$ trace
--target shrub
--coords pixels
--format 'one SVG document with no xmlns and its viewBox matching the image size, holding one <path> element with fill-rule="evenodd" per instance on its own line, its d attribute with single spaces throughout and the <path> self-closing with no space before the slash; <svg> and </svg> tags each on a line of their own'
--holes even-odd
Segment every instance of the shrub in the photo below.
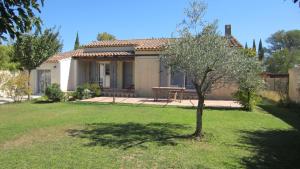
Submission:
<svg viewBox="0 0 300 169">
<path fill-rule="evenodd" d="M 81 86 L 79 86 L 76 88 L 75 95 L 76 98 L 81 100 L 82 99 L 87 99 L 93 97 L 100 96 L 101 92 L 101 90 L 98 84 L 94 83 L 92 84 L 86 83 Z"/>
<path fill-rule="evenodd" d="M 76 100 L 76 92 L 66 92 L 65 95 L 64 100 L 67 101 L 72 101 Z"/>
<path fill-rule="evenodd" d="M 51 85 L 47 87 L 45 91 L 45 95 L 47 96 L 49 101 L 58 102 L 62 100 L 64 95 L 64 94 L 61 90 L 59 85 L 57 84 L 51 84 Z"/>
<path fill-rule="evenodd" d="M 83 98 L 81 99 L 87 99 L 92 97 L 92 92 L 88 89 L 84 89 L 83 92 Z"/>
<path fill-rule="evenodd" d="M 31 93 L 31 89 L 29 88 L 28 87 L 28 83 L 27 85 L 28 80 L 28 76 L 26 72 L 21 72 L 16 75 L 17 76 L 12 76 L 6 81 L 2 87 L 2 88 L 8 96 L 12 98 L 15 102 L 17 101 L 21 101 L 25 95 L 27 95 Z"/>
<path fill-rule="evenodd" d="M 84 89 L 82 86 L 78 86 L 76 89 L 75 94 L 76 99 L 80 99 L 80 101 L 83 97 L 83 93 Z"/>
<path fill-rule="evenodd" d="M 90 83 L 89 90 L 91 91 L 92 95 L 92 97 L 96 97 L 101 95 L 101 90 L 100 86 L 96 83 L 92 83 L 91 85 Z"/>
<path fill-rule="evenodd" d="M 248 111 L 252 111 L 257 104 L 261 101 L 261 97 L 254 91 L 243 88 L 240 87 L 238 91 L 234 94 L 234 98 L 238 100 L 241 105 L 242 105 L 244 109 Z"/>
</svg>

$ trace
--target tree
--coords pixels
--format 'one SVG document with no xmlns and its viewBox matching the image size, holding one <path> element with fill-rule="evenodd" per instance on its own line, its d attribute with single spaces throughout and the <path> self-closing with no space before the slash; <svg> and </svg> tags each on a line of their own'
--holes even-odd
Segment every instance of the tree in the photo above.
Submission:
<svg viewBox="0 0 300 169">
<path fill-rule="evenodd" d="M 267 71 L 274 73 L 287 73 L 289 68 L 291 68 L 295 65 L 300 63 L 300 30 L 294 30 L 288 31 L 280 30 L 271 35 L 267 40 L 267 41 L 270 45 L 266 51 L 268 55 L 271 55 L 266 60 L 265 64 L 267 69 Z"/>
<path fill-rule="evenodd" d="M 0 45 L 0 70 L 16 70 L 18 66 L 18 64 L 12 61 L 13 53 L 14 53 L 13 46 L 9 45 L 5 46 L 4 45 Z"/>
<path fill-rule="evenodd" d="M 234 96 L 239 102 L 243 107 L 244 109 L 248 111 L 252 111 L 257 103 L 260 101 L 259 90 L 262 88 L 263 84 L 262 80 L 259 76 L 260 73 L 261 75 L 262 69 L 261 64 L 257 61 L 256 56 L 256 52 L 252 49 L 243 49 L 244 51 L 244 58 L 245 56 L 244 66 L 242 70 L 241 71 L 241 76 L 237 76 L 237 81 L 239 85 L 238 91 L 234 94 Z"/>
<path fill-rule="evenodd" d="M 41 34 L 36 33 L 34 34 L 24 34 L 19 37 L 14 45 L 15 54 L 14 55 L 15 60 L 19 62 L 22 68 L 27 70 L 28 72 L 28 77 L 30 77 L 31 71 L 39 66 L 51 56 L 55 54 L 60 51 L 61 51 L 62 47 L 62 45 L 59 39 L 59 32 L 54 30 L 55 29 L 47 29 Z M 30 79 L 28 82 L 28 88 L 32 87 L 31 86 L 30 83 Z M 30 99 L 30 94 L 28 94 L 28 99 Z"/>
<path fill-rule="evenodd" d="M 300 4 L 299 0 L 293 0 L 293 1 L 295 4 L 299 2 L 299 6 L 300 8 Z"/>
<path fill-rule="evenodd" d="M 9 35 L 13 40 L 17 35 L 17 37 L 22 33 L 28 32 L 29 31 L 34 27 L 35 27 L 39 30 L 40 30 L 41 20 L 40 18 L 36 16 L 36 12 L 41 13 L 40 6 L 44 4 L 44 0 L 5 0 L 1 0 L 0 3 L 0 35 L 0 39 L 4 40 L 8 39 L 3 35 L 5 34 Z"/>
<path fill-rule="evenodd" d="M 256 43 L 254 38 L 253 41 L 252 49 L 256 52 Z"/>
<path fill-rule="evenodd" d="M 74 46 L 74 50 L 81 48 L 80 47 L 80 45 L 78 33 L 77 31 L 76 38 Z"/>
<path fill-rule="evenodd" d="M 259 44 L 258 53 L 259 61 L 262 61 L 264 58 L 264 51 L 261 39 L 260 38 Z"/>
<path fill-rule="evenodd" d="M 103 33 L 98 33 L 97 38 L 98 41 L 110 40 L 114 40 L 117 38 L 115 36 L 106 32 L 101 32 Z"/>
<path fill-rule="evenodd" d="M 269 50 L 270 53 L 285 49 L 285 48 L 289 50 L 298 49 L 300 49 L 300 30 L 292 30 L 288 31 L 280 30 L 271 35 L 267 40 L 267 43 L 270 43 Z"/>
<path fill-rule="evenodd" d="M 255 56 L 256 58 L 256 53 L 252 48 L 248 49 L 250 48 L 245 48 L 240 51 L 243 52 L 244 55 L 250 57 L 254 58 Z"/>
<path fill-rule="evenodd" d="M 191 80 L 196 90 L 198 98 L 198 104 L 196 114 L 197 118 L 196 123 L 196 129 L 193 135 L 197 140 L 201 138 L 202 134 L 202 117 L 204 105 L 204 101 L 207 93 L 211 87 L 219 87 L 226 82 L 224 81 L 235 79 L 238 75 L 242 75 L 242 70 L 245 65 L 242 52 L 236 47 L 229 47 L 227 38 L 218 34 L 216 23 L 208 23 L 203 21 L 202 19 L 206 9 L 206 5 L 202 2 L 194 1 L 190 3 L 190 8 L 185 10 L 186 17 L 178 29 L 178 34 L 179 38 L 174 39 L 170 41 L 166 48 L 161 54 L 161 60 L 172 69 L 181 71 L 191 78 Z"/>
<path fill-rule="evenodd" d="M 246 49 L 248 49 L 248 45 L 246 41 L 245 48 Z"/>
<path fill-rule="evenodd" d="M 289 69 L 295 67 L 293 66 L 299 63 L 300 63 L 300 50 L 296 50 L 290 51 L 287 49 L 282 49 L 284 50 L 279 50 L 273 53 L 272 53 L 271 57 L 268 57 L 265 62 L 267 71 L 273 73 L 288 73 L 288 71 Z"/>
</svg>

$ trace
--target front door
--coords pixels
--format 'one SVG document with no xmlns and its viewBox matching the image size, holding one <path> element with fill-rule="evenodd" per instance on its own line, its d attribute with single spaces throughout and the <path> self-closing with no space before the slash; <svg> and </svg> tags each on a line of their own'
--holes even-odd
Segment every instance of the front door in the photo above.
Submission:
<svg viewBox="0 0 300 169">
<path fill-rule="evenodd" d="M 100 85 L 104 88 L 110 88 L 110 63 L 99 63 L 99 69 L 98 69 L 99 71 L 98 76 L 99 74 L 99 79 Z"/>
<path fill-rule="evenodd" d="M 47 87 L 48 86 L 51 84 L 51 71 L 49 70 L 37 70 L 38 80 L 38 93 L 40 93 L 40 94 L 45 92 L 45 90 Z"/>
</svg>

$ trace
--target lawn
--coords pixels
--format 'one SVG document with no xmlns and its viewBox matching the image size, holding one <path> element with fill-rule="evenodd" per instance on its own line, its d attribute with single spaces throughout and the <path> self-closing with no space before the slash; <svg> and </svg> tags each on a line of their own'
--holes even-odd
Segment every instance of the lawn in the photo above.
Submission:
<svg viewBox="0 0 300 169">
<path fill-rule="evenodd" d="M 271 105 L 263 105 L 254 112 L 245 112 L 240 110 L 206 109 L 204 113 L 204 124 L 205 138 L 200 142 L 189 139 L 185 139 L 177 136 L 193 133 L 195 124 L 195 110 L 191 108 L 163 107 L 155 106 L 72 103 L 51 103 L 45 104 L 27 103 L 13 104 L 0 105 L 0 168 L 6 169 L 11 168 L 146 168 L 214 168 L 218 169 L 227 168 L 280 168 L 287 169 L 300 168 L 300 111 L 281 109 Z"/>
</svg>

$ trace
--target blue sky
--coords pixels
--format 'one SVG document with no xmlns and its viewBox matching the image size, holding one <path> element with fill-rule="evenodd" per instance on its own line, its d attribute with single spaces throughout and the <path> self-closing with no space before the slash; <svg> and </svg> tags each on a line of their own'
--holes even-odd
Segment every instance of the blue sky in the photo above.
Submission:
<svg viewBox="0 0 300 169">
<path fill-rule="evenodd" d="M 41 17 L 44 23 L 44 27 L 51 27 L 55 26 L 60 28 L 61 38 L 64 45 L 63 51 L 73 50 L 76 33 L 78 31 L 81 45 L 96 40 L 97 33 L 105 31 L 115 35 L 119 39 L 147 38 L 170 37 L 172 33 L 176 30 L 176 25 L 182 21 L 184 9 L 188 6 L 189 0 L 113 0 L 107 1 L 93 0 L 46 0 L 42 12 Z M 218 19 L 220 32 L 224 33 L 224 24 L 232 24 L 232 33 L 243 45 L 247 42 L 251 47 L 253 38 L 258 42 L 260 37 L 264 41 L 273 33 L 278 30 L 285 29 L 283 30 L 300 29 L 300 9 L 298 5 L 292 3 L 292 0 L 206 0 L 208 7 L 206 16 L 206 20 L 211 21 Z"/>
</svg>

